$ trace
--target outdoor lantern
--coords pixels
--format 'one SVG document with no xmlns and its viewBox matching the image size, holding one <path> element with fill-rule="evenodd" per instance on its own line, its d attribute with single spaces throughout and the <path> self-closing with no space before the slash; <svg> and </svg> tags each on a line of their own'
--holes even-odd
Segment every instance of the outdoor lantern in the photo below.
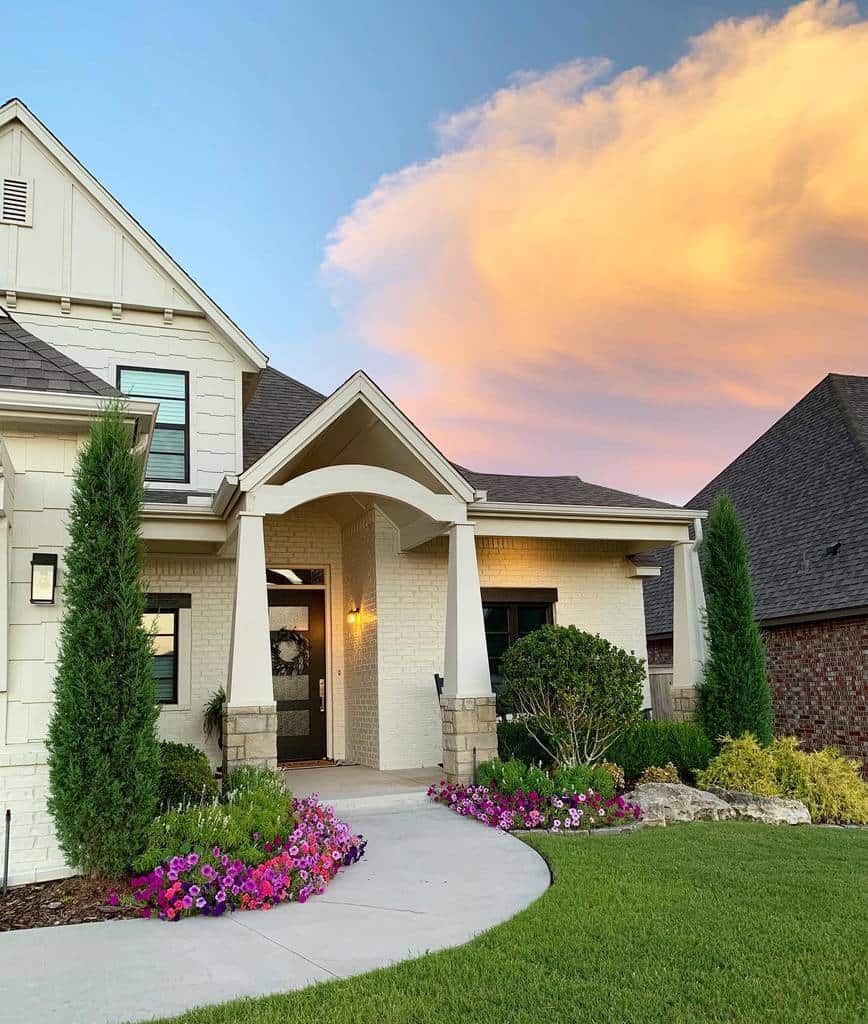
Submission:
<svg viewBox="0 0 868 1024">
<path fill-rule="evenodd" d="M 31 593 L 30 600 L 32 604 L 49 605 L 54 603 L 57 575 L 58 558 L 56 554 L 33 553 L 31 563 Z"/>
<path fill-rule="evenodd" d="M 353 606 L 350 610 L 347 615 L 347 622 L 351 625 L 355 625 L 359 619 L 360 611 L 357 606 Z"/>
</svg>

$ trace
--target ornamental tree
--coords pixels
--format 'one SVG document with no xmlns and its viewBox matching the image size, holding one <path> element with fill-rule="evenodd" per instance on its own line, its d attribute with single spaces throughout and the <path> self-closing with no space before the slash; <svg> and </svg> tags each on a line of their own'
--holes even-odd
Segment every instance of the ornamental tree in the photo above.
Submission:
<svg viewBox="0 0 868 1024">
<path fill-rule="evenodd" d="M 93 875 L 117 876 L 125 871 L 145 846 L 147 830 L 157 811 L 159 763 L 155 726 L 157 718 L 149 636 L 142 626 L 145 598 L 139 582 L 143 556 L 138 527 L 142 494 L 141 470 L 131 451 L 131 430 L 120 405 L 111 405 L 95 424 L 77 460 L 68 525 L 70 540 L 65 555 L 64 607 L 55 685 L 55 702 L 48 735 L 50 782 L 48 806 L 54 818 L 59 843 L 70 863 Z"/>
<path fill-rule="evenodd" d="M 639 720 L 645 674 L 644 661 L 602 638 L 569 626 L 546 625 L 515 642 L 503 655 L 501 666 L 503 680 L 501 694 L 505 707 L 514 712 L 536 741 L 558 766 L 597 762 L 617 737 Z"/>
<path fill-rule="evenodd" d="M 754 602 L 745 537 L 732 500 L 723 492 L 713 504 L 708 517 L 704 550 L 703 575 L 707 609 L 708 653 L 704 674 L 704 682 L 698 693 L 697 717 L 708 735 L 715 741 L 726 735 L 736 738 L 750 732 L 763 744 L 770 742 L 773 734 L 772 701 L 765 674 L 763 642 L 755 619 Z"/>
</svg>

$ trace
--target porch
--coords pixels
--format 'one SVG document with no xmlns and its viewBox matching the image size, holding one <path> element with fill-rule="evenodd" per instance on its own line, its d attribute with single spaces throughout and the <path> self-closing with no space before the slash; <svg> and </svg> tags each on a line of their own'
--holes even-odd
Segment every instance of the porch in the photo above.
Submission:
<svg viewBox="0 0 868 1024">
<path fill-rule="evenodd" d="M 444 776 L 441 767 L 382 771 L 355 764 L 337 764 L 322 767 L 283 768 L 282 773 L 287 787 L 291 792 L 301 794 L 318 793 L 322 801 L 335 807 L 339 814 L 358 811 L 396 809 L 423 805 L 426 801 L 425 793 L 430 785 L 435 784 Z"/>
</svg>

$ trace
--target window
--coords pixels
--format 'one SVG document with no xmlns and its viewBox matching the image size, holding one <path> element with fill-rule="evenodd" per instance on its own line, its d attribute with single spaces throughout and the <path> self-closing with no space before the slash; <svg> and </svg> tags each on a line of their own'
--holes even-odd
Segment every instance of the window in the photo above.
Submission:
<svg viewBox="0 0 868 1024">
<path fill-rule="evenodd" d="M 157 704 L 178 704 L 179 654 L 179 627 L 180 609 L 190 607 L 190 595 L 153 594 L 148 596 L 146 610 L 142 618 L 142 626 L 151 635 L 152 658 L 152 674 L 154 681 Z"/>
<path fill-rule="evenodd" d="M 158 401 L 159 407 L 145 476 L 147 480 L 159 482 L 187 482 L 189 478 L 189 377 L 186 371 L 153 370 L 127 367 L 118 367 L 118 388 L 124 395 Z"/>
<path fill-rule="evenodd" d="M 543 625 L 553 623 L 553 606 L 557 599 L 557 590 L 549 588 L 518 590 L 503 588 L 489 588 L 482 591 L 484 624 L 492 688 L 496 694 L 501 684 L 500 665 L 503 654 L 512 643 Z"/>
</svg>

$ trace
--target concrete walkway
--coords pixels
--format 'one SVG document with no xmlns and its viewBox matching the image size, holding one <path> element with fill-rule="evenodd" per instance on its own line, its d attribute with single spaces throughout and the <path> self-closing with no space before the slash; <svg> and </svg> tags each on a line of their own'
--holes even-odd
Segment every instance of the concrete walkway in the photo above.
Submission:
<svg viewBox="0 0 868 1024">
<path fill-rule="evenodd" d="M 331 804 L 342 815 L 369 810 L 419 806 L 427 804 L 426 791 L 429 785 L 436 783 L 444 776 L 441 767 L 381 771 L 358 765 L 341 765 L 339 766 L 292 769 L 283 769 L 283 775 L 287 786 L 292 792 L 302 794 L 317 792 L 323 802 Z"/>
<path fill-rule="evenodd" d="M 542 894 L 550 882 L 545 862 L 520 840 L 458 817 L 442 807 L 429 804 L 391 811 L 361 811 L 348 818 L 354 829 L 364 834 L 370 844 L 365 859 L 340 874 L 321 898 L 264 912 L 237 913 L 218 919 L 194 918 L 171 924 L 157 921 L 133 920 L 38 929 L 0 934 L 0 1023 L 53 1022 L 68 1024 L 104 1024 L 176 1014 L 198 1005 L 219 1003 L 242 995 L 263 995 L 357 974 L 464 942 L 518 912 Z"/>
</svg>

